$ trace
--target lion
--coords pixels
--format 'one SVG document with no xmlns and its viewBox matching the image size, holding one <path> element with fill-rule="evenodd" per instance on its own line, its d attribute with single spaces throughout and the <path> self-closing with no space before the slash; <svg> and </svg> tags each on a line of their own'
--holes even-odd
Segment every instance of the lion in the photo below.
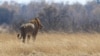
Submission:
<svg viewBox="0 0 100 56">
<path fill-rule="evenodd" d="M 17 35 L 18 38 L 23 40 L 22 41 L 24 44 L 25 42 L 26 36 L 29 41 L 31 35 L 34 41 L 35 40 L 39 29 L 42 29 L 43 26 L 40 21 L 39 18 L 34 18 L 36 19 L 33 19 L 27 23 L 25 24 L 23 24 L 21 25 L 19 31 L 20 29 L 20 34 Z"/>
</svg>

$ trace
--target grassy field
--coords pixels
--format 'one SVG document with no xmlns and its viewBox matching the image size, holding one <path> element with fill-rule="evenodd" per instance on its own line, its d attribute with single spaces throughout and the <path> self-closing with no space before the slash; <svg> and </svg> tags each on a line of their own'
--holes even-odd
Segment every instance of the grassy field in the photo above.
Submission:
<svg viewBox="0 0 100 56">
<path fill-rule="evenodd" d="M 2 33 L 0 35 L 0 56 L 100 56 L 100 34 L 98 33 L 90 33 L 92 34 L 86 33 L 77 33 L 73 34 L 63 33 L 39 33 L 37 37 L 36 41 L 29 40 L 31 41 L 28 43 L 26 42 L 25 44 L 20 41 L 22 40 L 17 39 L 16 34 L 12 34 Z"/>
</svg>

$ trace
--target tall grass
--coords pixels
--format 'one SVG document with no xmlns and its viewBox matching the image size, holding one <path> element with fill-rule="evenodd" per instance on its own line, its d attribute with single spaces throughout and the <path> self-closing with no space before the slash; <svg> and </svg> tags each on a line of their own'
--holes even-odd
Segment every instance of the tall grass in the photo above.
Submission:
<svg viewBox="0 0 100 56">
<path fill-rule="evenodd" d="M 30 41 L 28 44 L 27 41 L 24 45 L 24 42 L 23 44 L 21 40 L 17 39 L 16 34 L 13 34 L 4 33 L 0 34 L 0 56 L 100 56 L 100 34 L 98 33 L 91 34 L 89 33 L 77 33 L 73 34 L 63 33 L 40 33 L 37 35 L 37 39 L 35 41 L 31 40 Z"/>
</svg>

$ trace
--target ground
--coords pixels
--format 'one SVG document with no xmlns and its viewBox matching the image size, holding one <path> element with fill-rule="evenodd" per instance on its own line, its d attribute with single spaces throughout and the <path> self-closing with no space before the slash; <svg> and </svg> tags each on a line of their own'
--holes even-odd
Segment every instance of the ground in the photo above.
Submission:
<svg viewBox="0 0 100 56">
<path fill-rule="evenodd" d="M 72 34 L 66 33 L 58 33 L 52 32 L 54 33 L 40 33 L 37 35 L 37 39 L 35 41 L 31 40 L 30 40 L 29 44 L 28 42 L 24 43 L 22 43 L 22 41 L 18 39 L 16 33 L 11 34 L 7 33 L 0 33 L 0 56 L 100 56 L 100 34 L 98 33 L 70 33 Z"/>
</svg>

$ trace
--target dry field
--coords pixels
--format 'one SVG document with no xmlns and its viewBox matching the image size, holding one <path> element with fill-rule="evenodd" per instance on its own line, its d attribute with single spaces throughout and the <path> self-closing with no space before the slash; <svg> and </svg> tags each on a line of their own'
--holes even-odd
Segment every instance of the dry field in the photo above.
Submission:
<svg viewBox="0 0 100 56">
<path fill-rule="evenodd" d="M 20 41 L 22 40 L 17 39 L 16 34 L 0 33 L 0 56 L 100 56 L 100 34 L 98 33 L 90 33 L 92 34 L 86 33 L 77 33 L 73 34 L 63 33 L 39 33 L 35 42 L 34 43 L 31 39 L 29 43 L 26 42 L 25 44 Z"/>
</svg>

